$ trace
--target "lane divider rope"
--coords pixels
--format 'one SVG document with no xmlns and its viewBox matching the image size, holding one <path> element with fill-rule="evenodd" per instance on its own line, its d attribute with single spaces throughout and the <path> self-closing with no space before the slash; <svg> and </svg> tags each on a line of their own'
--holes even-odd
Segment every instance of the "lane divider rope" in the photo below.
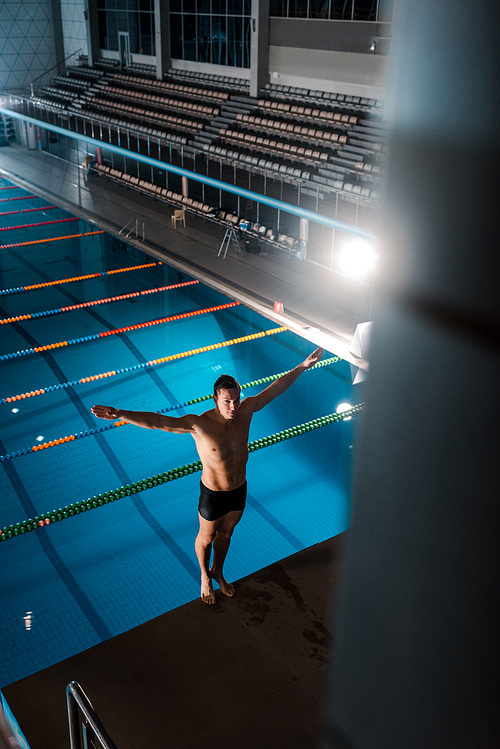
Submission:
<svg viewBox="0 0 500 749">
<path fill-rule="evenodd" d="M 95 496 L 43 514 L 6 527 L 0 530 L 0 542 L 47 526 L 51 524 L 146 490 L 200 471 L 202 467 L 200 460 L 185 465 Z M 281 431 L 272 435 L 250 442 L 248 448 L 250 453 L 326 426 L 353 416 L 364 408 L 363 402 L 342 413 L 333 413 Z"/>
<path fill-rule="evenodd" d="M 99 333 L 49 344 L 6 354 L 0 355 L 0 361 L 11 359 L 36 353 L 40 353 L 54 349 L 64 347 L 102 338 L 125 333 L 143 328 L 175 321 L 182 319 L 226 309 L 239 305 L 238 301 L 226 304 L 202 309 L 145 322 Z"/>
<path fill-rule="evenodd" d="M 40 197 L 34 194 L 30 194 L 32 195 L 15 196 L 17 197 L 2 198 L 1 197 L 0 202 L 8 202 L 12 200 L 23 200 L 36 198 Z"/>
<path fill-rule="evenodd" d="M 25 393 L 7 397 L 0 399 L 0 405 L 2 405 L 66 388 L 87 383 L 147 367 L 185 357 L 248 341 L 254 339 L 286 331 L 287 327 L 280 327 L 265 331 L 209 345 L 201 349 L 195 349 L 148 361 L 140 362 L 140 363 L 119 369 L 80 378 L 81 379 L 56 384 Z"/>
<path fill-rule="evenodd" d="M 45 282 L 6 289 L 0 289 L 0 296 L 12 294 L 35 289 L 79 281 L 86 280 L 93 278 L 142 269 L 153 267 L 158 265 L 162 265 L 161 261 L 139 265 L 100 272 L 93 273 L 80 276 L 72 277 Z"/>
<path fill-rule="evenodd" d="M 6 231 L 22 229 L 31 228 L 61 223 L 78 221 L 81 219 L 77 217 L 72 217 L 66 218 L 42 222 L 38 222 L 30 224 L 21 225 L 13 226 L 0 227 L 0 231 Z"/>
<path fill-rule="evenodd" d="M 30 447 L 11 452 L 4 455 L 0 455 L 0 462 L 13 459 L 73 441 L 85 437 L 98 434 L 116 428 L 127 425 L 127 421 L 119 420 L 111 423 L 74 434 L 69 435 Z M 156 411 L 159 414 L 165 414 L 169 412 L 203 402 L 212 398 L 213 393 L 187 401 L 170 405 Z M 242 390 L 254 386 L 272 382 L 286 373 L 279 373 L 241 385 Z M 311 370 L 317 368 L 326 366 L 343 361 L 340 357 L 336 356 L 324 360 L 311 367 Z"/>
<path fill-rule="evenodd" d="M 16 247 L 26 246 L 45 243 L 58 241 L 100 234 L 104 234 L 104 230 L 97 230 L 94 231 L 62 236 L 43 239 L 40 239 L 22 242 L 0 245 L 0 250 L 5 249 Z"/>
<path fill-rule="evenodd" d="M 59 207 L 51 204 L 50 206 L 43 206 L 32 208 L 8 211 L 4 212 L 0 212 L 0 216 L 4 216 L 24 213 L 29 212 L 36 212 L 48 210 L 53 210 Z"/>
<path fill-rule="evenodd" d="M 133 292 L 106 298 L 103 298 L 52 309 L 39 311 L 0 320 L 0 324 L 7 324 L 41 317 L 54 315 L 101 304 L 117 302 L 136 297 L 175 289 L 199 283 L 197 280 L 193 280 L 176 284 Z"/>
</svg>

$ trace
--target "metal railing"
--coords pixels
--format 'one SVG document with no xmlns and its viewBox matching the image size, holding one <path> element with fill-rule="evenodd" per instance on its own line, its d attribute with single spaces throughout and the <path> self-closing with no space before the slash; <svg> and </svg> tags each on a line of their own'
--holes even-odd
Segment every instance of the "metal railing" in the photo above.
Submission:
<svg viewBox="0 0 500 749">
<path fill-rule="evenodd" d="M 142 239 L 143 243 L 145 240 L 145 222 L 142 220 L 136 218 L 132 218 L 119 232 L 120 235 L 123 234 L 129 239 L 131 235 L 135 235 L 136 240 Z"/>
<path fill-rule="evenodd" d="M 71 749 L 87 749 L 88 746 L 95 746 L 96 740 L 102 749 L 116 749 L 115 745 L 109 736 L 98 716 L 89 699 L 80 685 L 77 682 L 73 681 L 66 686 L 66 693 L 68 716 Z M 79 710 L 83 715 L 86 722 L 79 722 Z"/>
<path fill-rule="evenodd" d="M 80 49 L 68 56 L 63 60 L 52 67 L 33 80 L 30 84 L 30 89 L 31 97 L 33 97 L 35 89 L 34 84 L 44 79 L 52 73 L 52 71 L 56 70 L 58 75 L 60 70 L 64 70 L 66 66 L 66 62 L 76 55 L 80 54 L 82 50 Z"/>
<path fill-rule="evenodd" d="M 27 745 L 23 737 L 19 735 L 19 731 L 15 730 L 9 721 L 5 712 L 2 703 L 3 695 L 0 701 L 0 749 L 26 749 Z M 7 705 L 5 705 L 6 709 L 9 709 Z"/>
</svg>

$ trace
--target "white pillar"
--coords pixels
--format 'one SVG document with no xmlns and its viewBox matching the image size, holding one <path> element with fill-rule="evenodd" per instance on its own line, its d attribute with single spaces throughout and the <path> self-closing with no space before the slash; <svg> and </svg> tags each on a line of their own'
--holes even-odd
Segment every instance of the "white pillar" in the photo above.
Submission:
<svg viewBox="0 0 500 749">
<path fill-rule="evenodd" d="M 500 297 L 498 286 L 498 207 L 499 141 L 498 52 L 500 6 L 487 0 L 459 4 L 452 0 L 396 0 L 389 93 L 392 123 L 381 249 L 380 313 L 375 317 L 366 405 L 355 464 L 352 528 L 344 565 L 338 629 L 328 701 L 325 745 L 337 749 L 491 749 L 499 739 L 499 593 L 498 550 L 500 543 L 499 437 Z"/>
</svg>

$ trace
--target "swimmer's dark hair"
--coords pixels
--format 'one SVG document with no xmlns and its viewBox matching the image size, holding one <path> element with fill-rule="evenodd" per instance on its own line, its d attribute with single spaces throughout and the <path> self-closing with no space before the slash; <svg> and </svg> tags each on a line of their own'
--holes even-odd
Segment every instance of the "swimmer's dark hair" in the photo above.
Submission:
<svg viewBox="0 0 500 749">
<path fill-rule="evenodd" d="M 217 397 L 219 390 L 225 389 L 226 390 L 231 389 L 235 389 L 242 390 L 240 385 L 235 378 L 229 375 L 223 374 L 215 381 L 214 386 L 214 396 Z"/>
</svg>

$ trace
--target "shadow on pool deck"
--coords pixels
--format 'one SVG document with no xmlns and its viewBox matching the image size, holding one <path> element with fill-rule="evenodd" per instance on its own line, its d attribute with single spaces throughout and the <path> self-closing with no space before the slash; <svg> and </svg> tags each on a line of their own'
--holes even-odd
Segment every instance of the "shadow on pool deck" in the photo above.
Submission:
<svg viewBox="0 0 500 749">
<path fill-rule="evenodd" d="M 69 743 L 64 688 L 73 679 L 82 685 L 118 749 L 138 748 L 212 749 L 231 746 L 240 749 L 314 749 L 321 746 L 325 692 L 334 636 L 334 614 L 339 558 L 348 532 L 296 554 L 239 581 L 236 596 L 230 600 L 218 595 L 218 604 L 208 607 L 198 599 L 2 690 L 32 749 L 67 749 Z"/>
</svg>

